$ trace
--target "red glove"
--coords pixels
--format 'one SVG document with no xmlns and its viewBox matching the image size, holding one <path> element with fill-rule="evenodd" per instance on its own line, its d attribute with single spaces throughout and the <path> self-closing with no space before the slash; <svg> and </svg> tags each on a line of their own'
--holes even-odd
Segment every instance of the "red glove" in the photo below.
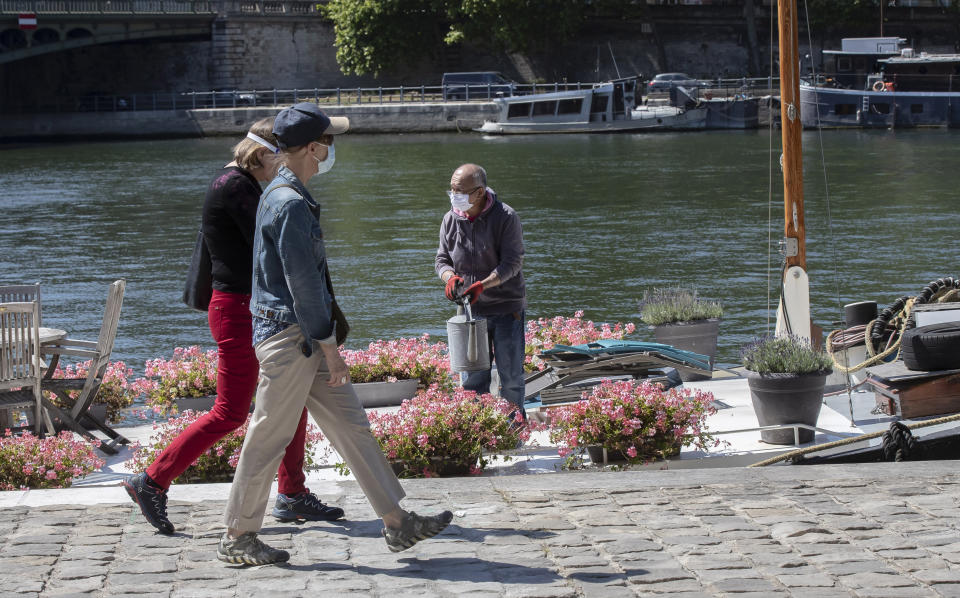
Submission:
<svg viewBox="0 0 960 598">
<path fill-rule="evenodd" d="M 483 285 L 479 280 L 471 285 L 464 291 L 463 296 L 470 296 L 470 303 L 472 304 L 476 303 L 484 289 Z"/>
<path fill-rule="evenodd" d="M 445 293 L 446 298 L 452 301 L 456 301 L 461 295 L 460 290 L 465 281 L 460 277 L 456 275 L 452 275 L 446 282 Z"/>
</svg>

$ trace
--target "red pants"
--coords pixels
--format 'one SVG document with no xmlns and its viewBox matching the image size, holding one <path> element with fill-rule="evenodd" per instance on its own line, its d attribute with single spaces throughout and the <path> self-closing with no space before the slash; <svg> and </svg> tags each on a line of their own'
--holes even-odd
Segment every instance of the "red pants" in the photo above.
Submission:
<svg viewBox="0 0 960 598">
<path fill-rule="evenodd" d="M 218 346 L 217 398 L 212 410 L 195 421 L 162 452 L 146 472 L 161 487 L 166 488 L 204 452 L 226 435 L 239 427 L 246 421 L 258 379 L 259 365 L 252 343 L 252 318 L 249 308 L 250 295 L 214 291 L 208 311 L 208 320 L 211 333 Z M 307 412 L 304 408 L 295 434 L 288 445 L 278 471 L 278 491 L 283 494 L 295 494 L 306 491 L 303 469 Z"/>
</svg>

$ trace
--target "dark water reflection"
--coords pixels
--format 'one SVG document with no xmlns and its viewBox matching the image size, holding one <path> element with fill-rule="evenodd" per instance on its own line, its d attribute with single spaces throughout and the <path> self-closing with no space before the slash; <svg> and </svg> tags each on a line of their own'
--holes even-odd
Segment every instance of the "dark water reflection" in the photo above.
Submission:
<svg viewBox="0 0 960 598">
<path fill-rule="evenodd" d="M 774 244 L 782 233 L 782 185 L 774 171 L 770 203 L 770 135 L 759 132 L 485 138 L 475 134 L 350 136 L 339 143 L 336 169 L 311 185 L 322 204 L 335 287 L 354 330 L 348 345 L 356 348 L 374 339 L 426 333 L 445 336 L 444 320 L 453 313 L 432 268 L 440 220 L 448 204 L 444 192 L 453 168 L 469 160 L 486 166 L 492 187 L 521 214 L 525 231 L 530 318 L 570 314 L 582 308 L 593 321 L 639 321 L 637 302 L 646 287 L 687 284 L 726 306 L 719 347 L 720 361 L 735 361 L 739 344 L 768 328 L 768 285 L 775 286 L 780 261 Z M 76 337 L 95 338 L 109 281 L 122 277 L 129 281 L 114 356 L 140 367 L 145 359 L 170 354 L 176 345 L 212 345 L 204 315 L 185 308 L 179 298 L 206 183 L 225 161 L 233 138 L 109 143 L 70 143 L 0 148 L 0 184 L 5 191 L 0 226 L 0 282 L 42 282 L 45 325 L 66 328 Z M 873 298 L 884 305 L 938 277 L 957 274 L 956 233 L 960 219 L 955 204 L 957 131 L 827 131 L 824 136 L 832 230 L 816 132 L 804 134 L 809 265 L 814 320 L 830 328 L 847 302 Z M 642 326 L 635 337 L 653 338 Z"/>
</svg>

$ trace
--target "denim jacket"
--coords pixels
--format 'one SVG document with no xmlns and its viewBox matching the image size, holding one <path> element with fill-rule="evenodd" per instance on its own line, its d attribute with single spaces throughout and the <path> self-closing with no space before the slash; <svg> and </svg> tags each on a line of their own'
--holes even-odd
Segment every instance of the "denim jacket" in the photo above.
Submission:
<svg viewBox="0 0 960 598">
<path fill-rule="evenodd" d="M 288 167 L 281 167 L 262 195 L 257 214 L 253 249 L 254 259 L 252 292 L 250 311 L 255 316 L 276 322 L 299 325 L 306 341 L 301 348 L 305 355 L 311 356 L 315 341 L 327 340 L 335 332 L 331 314 L 331 296 L 326 281 L 327 264 L 323 234 L 316 215 L 320 207 L 301 182 Z M 293 186 L 276 188 L 279 184 Z"/>
</svg>

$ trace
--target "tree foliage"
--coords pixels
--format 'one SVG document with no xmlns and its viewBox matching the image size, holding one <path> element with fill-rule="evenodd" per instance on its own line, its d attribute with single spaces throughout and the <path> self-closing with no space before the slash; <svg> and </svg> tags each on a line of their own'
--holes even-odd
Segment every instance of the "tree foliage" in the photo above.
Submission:
<svg viewBox="0 0 960 598">
<path fill-rule="evenodd" d="M 332 0 L 321 9 L 333 21 L 339 66 L 345 74 L 377 74 L 405 63 L 410 64 L 431 56 L 444 44 L 467 43 L 508 52 L 546 50 L 568 39 L 578 31 L 584 20 L 588 4 L 587 0 Z"/>
</svg>

